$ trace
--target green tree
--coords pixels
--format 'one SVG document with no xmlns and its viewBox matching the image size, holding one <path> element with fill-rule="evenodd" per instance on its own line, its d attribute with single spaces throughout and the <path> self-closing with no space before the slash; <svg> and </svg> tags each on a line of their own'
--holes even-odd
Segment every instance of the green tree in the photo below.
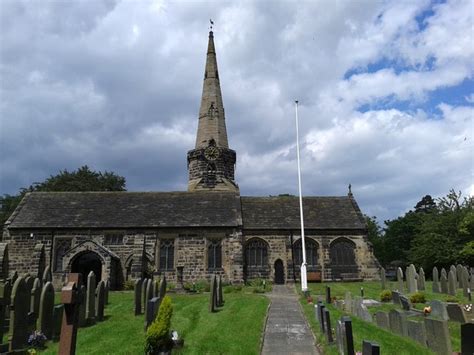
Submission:
<svg viewBox="0 0 474 355">
<path fill-rule="evenodd" d="M 430 195 L 425 195 L 415 206 L 415 212 L 423 212 L 427 213 L 432 212 L 437 209 L 436 208 L 436 203 Z"/>
<path fill-rule="evenodd" d="M 63 191 L 67 192 L 78 191 L 126 191 L 126 179 L 112 172 L 100 172 L 93 171 L 86 165 L 76 170 L 71 172 L 65 170 L 61 171 L 56 175 L 52 175 L 43 182 L 37 182 L 27 188 L 22 188 L 17 195 L 11 195 L 5 194 L 0 197 L 0 226 L 4 224 L 8 218 L 13 212 L 23 197 L 27 192 L 40 191 Z"/>
<path fill-rule="evenodd" d="M 384 265 L 385 257 L 383 242 L 384 242 L 382 229 L 379 224 L 377 219 L 375 216 L 371 217 L 366 215 L 365 216 L 368 232 L 368 240 L 372 245 L 374 250 L 374 254 L 379 261 Z"/>
</svg>

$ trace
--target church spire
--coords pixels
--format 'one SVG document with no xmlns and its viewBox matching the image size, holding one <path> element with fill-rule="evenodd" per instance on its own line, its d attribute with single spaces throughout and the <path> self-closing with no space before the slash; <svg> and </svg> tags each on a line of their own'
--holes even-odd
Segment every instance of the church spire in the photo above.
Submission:
<svg viewBox="0 0 474 355">
<path fill-rule="evenodd" d="M 217 147 L 228 148 L 228 142 L 225 121 L 225 116 L 220 85 L 215 49 L 213 32 L 210 30 L 209 35 L 208 47 L 201 102 L 199 113 L 199 118 L 198 129 L 195 148 L 200 148 L 207 147 L 211 141 L 215 142 Z"/>
</svg>

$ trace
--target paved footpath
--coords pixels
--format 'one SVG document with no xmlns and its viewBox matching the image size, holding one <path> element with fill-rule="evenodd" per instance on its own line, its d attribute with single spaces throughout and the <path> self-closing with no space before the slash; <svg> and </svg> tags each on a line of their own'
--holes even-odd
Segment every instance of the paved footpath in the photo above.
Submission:
<svg viewBox="0 0 474 355">
<path fill-rule="evenodd" d="M 284 354 L 319 355 L 315 345 L 315 339 L 304 317 L 295 292 L 292 286 L 280 285 L 274 285 L 273 290 L 268 296 L 271 301 L 264 337 L 264 341 L 262 351 L 262 355 L 282 355 Z"/>
</svg>

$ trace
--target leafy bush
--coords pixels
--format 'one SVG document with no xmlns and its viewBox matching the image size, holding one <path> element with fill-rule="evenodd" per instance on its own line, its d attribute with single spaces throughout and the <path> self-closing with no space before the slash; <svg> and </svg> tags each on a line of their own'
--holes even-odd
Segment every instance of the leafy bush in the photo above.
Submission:
<svg viewBox="0 0 474 355">
<path fill-rule="evenodd" d="M 256 293 L 263 293 L 268 292 L 272 290 L 272 283 L 271 281 L 259 278 L 257 278 L 247 282 L 247 285 L 253 287 L 253 292 Z"/>
<path fill-rule="evenodd" d="M 225 294 L 232 293 L 241 292 L 243 288 L 243 286 L 239 284 L 235 284 L 237 285 L 230 285 L 223 287 L 223 291 Z"/>
<path fill-rule="evenodd" d="M 392 294 L 390 290 L 383 290 L 380 294 L 380 300 L 383 302 L 388 302 L 392 300 Z"/>
<path fill-rule="evenodd" d="M 134 290 L 134 281 L 132 280 L 128 280 L 124 282 L 123 289 L 126 290 Z"/>
<path fill-rule="evenodd" d="M 150 355 L 157 354 L 161 351 L 169 349 L 172 345 L 172 341 L 170 333 L 171 319 L 173 311 L 171 300 L 170 296 L 165 296 L 162 301 L 156 318 L 147 330 L 146 334 L 145 345 L 145 353 Z"/>
<path fill-rule="evenodd" d="M 195 288 L 197 292 L 209 292 L 210 290 L 210 282 L 204 279 L 200 279 L 202 280 L 198 280 L 195 284 Z"/>
<path fill-rule="evenodd" d="M 456 297 L 452 296 L 449 296 L 445 298 L 446 302 L 455 303 L 459 303 L 459 301 Z"/>
<path fill-rule="evenodd" d="M 418 303 L 424 303 L 426 302 L 426 298 L 424 293 L 420 292 L 416 292 L 410 296 L 410 299 L 411 303 L 415 304 Z"/>
</svg>

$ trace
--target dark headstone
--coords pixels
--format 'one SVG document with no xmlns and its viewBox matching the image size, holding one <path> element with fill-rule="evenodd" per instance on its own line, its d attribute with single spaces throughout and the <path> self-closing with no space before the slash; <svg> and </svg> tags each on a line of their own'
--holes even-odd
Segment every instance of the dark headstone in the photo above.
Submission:
<svg viewBox="0 0 474 355">
<path fill-rule="evenodd" d="M 10 318 L 10 343 L 9 350 L 11 351 L 24 349 L 27 345 L 29 322 L 30 297 L 31 289 L 28 289 L 25 279 L 19 276 L 16 280 L 13 286 L 11 295 Z"/>
<path fill-rule="evenodd" d="M 331 304 L 331 290 L 329 286 L 326 286 L 325 291 L 326 289 L 326 302 L 327 304 Z"/>
<path fill-rule="evenodd" d="M 159 281 L 157 280 L 153 280 L 153 298 L 158 297 L 159 295 Z"/>
<path fill-rule="evenodd" d="M 426 337 L 425 326 L 423 322 L 420 322 L 412 320 L 408 320 L 407 323 L 407 328 L 408 336 L 412 339 L 416 341 L 424 346 L 426 346 Z"/>
<path fill-rule="evenodd" d="M 145 299 L 146 301 L 144 311 L 145 314 L 147 314 L 148 301 L 153 298 L 153 281 L 152 279 L 148 279 L 147 281 L 146 288 L 146 295 Z"/>
<path fill-rule="evenodd" d="M 61 327 L 64 309 L 64 304 L 59 304 L 61 305 L 55 305 L 53 309 L 53 340 L 58 340 L 60 336 L 61 331 Z"/>
<path fill-rule="evenodd" d="M 425 318 L 425 324 L 427 344 L 428 348 L 434 352 L 438 354 L 452 354 L 451 340 L 447 321 L 430 318 Z"/>
<path fill-rule="evenodd" d="M 347 351 L 347 355 L 354 355 L 354 346 L 353 341 L 352 322 L 350 318 L 350 317 L 343 316 L 342 319 L 344 324 L 345 340 L 346 347 Z"/>
<path fill-rule="evenodd" d="M 84 302 L 81 302 L 79 306 L 78 325 L 79 327 L 83 327 L 87 325 L 86 310 L 86 303 L 85 299 L 86 295 L 86 288 L 83 284 L 80 287 L 80 296 L 83 301 Z"/>
<path fill-rule="evenodd" d="M 398 306 L 402 305 L 401 304 L 400 301 L 400 294 L 401 296 L 400 292 L 396 291 L 392 291 L 392 300 L 393 304 L 394 304 Z"/>
<path fill-rule="evenodd" d="M 39 314 L 40 298 L 42 289 L 41 284 L 40 278 L 36 278 L 34 281 L 30 297 L 30 311 L 32 318 L 32 326 L 33 330 L 36 330 L 36 321 L 38 318 Z"/>
<path fill-rule="evenodd" d="M 461 355 L 470 355 L 474 354 L 474 323 L 467 323 L 461 325 Z"/>
<path fill-rule="evenodd" d="M 323 303 L 322 302 L 318 302 L 318 317 L 321 331 L 324 333 L 326 326 L 324 321 L 324 317 L 325 307 Z"/>
<path fill-rule="evenodd" d="M 141 295 L 141 303 L 143 310 L 143 312 L 145 312 L 147 300 L 147 292 L 148 279 L 146 278 L 142 278 Z"/>
<path fill-rule="evenodd" d="M 55 293 L 54 288 L 52 283 L 48 281 L 43 287 L 41 293 L 40 297 L 39 318 L 38 322 L 40 331 L 45 335 L 48 340 L 52 339 L 53 331 L 53 313 Z"/>
<path fill-rule="evenodd" d="M 96 321 L 103 321 L 104 319 L 105 296 L 105 283 L 104 281 L 100 281 L 97 286 L 96 288 L 95 305 L 96 317 Z"/>
<path fill-rule="evenodd" d="M 11 285 L 10 280 L 2 280 L 0 283 L 0 344 L 2 341 L 4 333 L 8 333 L 8 326 L 9 320 L 7 316 L 7 310 L 10 304 L 11 300 Z"/>
<path fill-rule="evenodd" d="M 164 274 L 160 281 L 159 288 L 159 295 L 160 299 L 163 299 L 165 297 L 166 293 L 167 284 L 166 277 Z"/>
<path fill-rule="evenodd" d="M 141 307 L 142 301 L 141 303 L 142 291 L 142 279 L 138 279 L 135 281 L 134 288 L 134 297 L 135 305 L 134 310 L 135 308 L 135 315 L 138 315 L 142 313 L 142 309 Z"/>
<path fill-rule="evenodd" d="M 325 309 L 324 311 L 324 315 L 323 320 L 324 318 L 325 328 L 326 328 L 325 333 L 328 344 L 332 344 L 334 340 L 333 339 L 332 330 L 331 325 L 330 314 L 329 310 Z"/>
<path fill-rule="evenodd" d="M 375 313 L 375 319 L 377 326 L 382 327 L 380 328 L 388 329 L 390 328 L 389 323 L 389 317 L 387 313 L 385 312 L 379 311 Z"/>
<path fill-rule="evenodd" d="M 466 316 L 462 308 L 459 304 L 455 303 L 447 303 L 447 307 L 446 305 L 449 320 L 462 323 L 466 323 L 467 321 Z"/>
<path fill-rule="evenodd" d="M 380 355 L 380 346 L 376 343 L 363 340 L 362 347 L 362 355 Z"/>
<path fill-rule="evenodd" d="M 111 280 L 107 279 L 104 284 L 104 304 L 107 305 L 109 304 L 109 299 L 110 285 L 110 281 Z"/>
<path fill-rule="evenodd" d="M 386 272 L 384 268 L 382 267 L 380 272 L 381 282 L 381 286 L 382 290 L 385 290 L 386 288 Z"/>
<path fill-rule="evenodd" d="M 220 276 L 216 276 L 216 289 L 217 287 L 216 296 L 216 306 L 219 307 L 221 306 L 221 299 L 220 301 L 221 289 Z"/>
<path fill-rule="evenodd" d="M 210 292 L 209 309 L 210 312 L 215 312 L 217 307 L 216 303 L 217 295 L 217 286 L 216 277 L 214 274 L 211 278 Z"/>
<path fill-rule="evenodd" d="M 48 264 L 45 268 L 45 269 L 42 276 L 42 283 L 45 284 L 47 282 L 52 282 L 52 275 L 51 268 Z"/>
<path fill-rule="evenodd" d="M 400 300 L 400 304 L 403 310 L 407 311 L 410 310 L 411 306 L 411 304 L 409 300 L 406 296 L 402 295 L 400 295 L 399 300 Z"/>
<path fill-rule="evenodd" d="M 223 277 L 219 276 L 219 287 L 218 291 L 219 305 L 221 308 L 224 304 L 223 289 L 223 287 L 222 278 Z"/>
<path fill-rule="evenodd" d="M 148 301 L 147 310 L 147 312 L 145 316 L 145 330 L 148 328 L 155 319 L 158 313 L 159 308 L 161 301 L 161 299 L 157 297 L 154 297 Z"/>
</svg>

